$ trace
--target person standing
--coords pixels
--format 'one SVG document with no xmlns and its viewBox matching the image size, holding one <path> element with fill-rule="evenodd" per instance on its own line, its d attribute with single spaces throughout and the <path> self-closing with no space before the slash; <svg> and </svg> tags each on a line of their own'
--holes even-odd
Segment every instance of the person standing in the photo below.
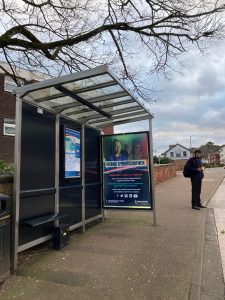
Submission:
<svg viewBox="0 0 225 300">
<path fill-rule="evenodd" d="M 194 151 L 194 156 L 188 160 L 188 168 L 190 171 L 191 176 L 190 176 L 192 188 L 192 209 L 199 210 L 201 209 L 199 208 L 206 208 L 204 207 L 206 206 L 202 205 L 200 196 L 201 194 L 202 180 L 204 176 L 202 163 L 201 158 L 201 151 L 197 149 L 197 150 Z"/>
</svg>

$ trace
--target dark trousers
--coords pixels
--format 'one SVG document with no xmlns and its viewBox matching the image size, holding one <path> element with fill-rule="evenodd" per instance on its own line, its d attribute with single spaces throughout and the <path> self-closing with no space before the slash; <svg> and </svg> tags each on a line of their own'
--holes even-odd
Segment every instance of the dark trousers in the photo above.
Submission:
<svg viewBox="0 0 225 300">
<path fill-rule="evenodd" d="M 200 196 L 201 193 L 202 179 L 197 179 L 193 178 L 191 179 L 192 189 L 192 206 L 197 206 L 201 205 L 201 201 Z"/>
</svg>

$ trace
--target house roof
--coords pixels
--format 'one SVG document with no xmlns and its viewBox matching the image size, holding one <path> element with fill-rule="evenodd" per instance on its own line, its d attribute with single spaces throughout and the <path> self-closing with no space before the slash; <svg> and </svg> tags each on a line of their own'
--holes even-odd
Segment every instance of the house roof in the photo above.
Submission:
<svg viewBox="0 0 225 300">
<path fill-rule="evenodd" d="M 37 81 L 41 81 L 51 79 L 54 77 L 39 71 L 32 70 L 28 70 L 20 67 L 12 67 L 14 72 L 19 76 L 17 77 L 19 77 L 28 81 L 36 80 Z M 5 62 L 0 61 L 0 65 L 10 74 L 12 74 L 12 71 L 10 65 Z M 0 72 L 1 74 L 5 74 L 5 73 L 0 67 Z"/>
<path fill-rule="evenodd" d="M 215 155 L 220 155 L 220 153 L 218 152 L 212 152 L 214 153 L 209 153 L 208 156 Z"/>
<path fill-rule="evenodd" d="M 186 147 L 181 145 L 181 144 L 178 143 L 174 145 L 169 145 L 169 149 L 162 153 L 161 155 L 166 155 L 166 153 L 170 151 L 177 146 L 179 146 L 186 150 L 190 151 L 190 149 L 186 148 Z"/>
</svg>

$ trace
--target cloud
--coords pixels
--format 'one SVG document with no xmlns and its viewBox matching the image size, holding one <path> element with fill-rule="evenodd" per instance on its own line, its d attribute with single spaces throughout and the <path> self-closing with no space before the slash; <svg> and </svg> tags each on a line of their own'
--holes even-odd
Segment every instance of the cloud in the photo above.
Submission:
<svg viewBox="0 0 225 300">
<path fill-rule="evenodd" d="M 183 56 L 180 72 L 174 72 L 168 79 L 162 78 L 151 78 L 151 80 L 158 90 L 156 94 L 159 101 L 149 107 L 155 117 L 153 120 L 153 144 L 158 155 L 168 149 L 169 144 L 179 143 L 187 147 L 190 147 L 190 135 L 192 146 L 197 147 L 210 141 L 219 144 L 225 144 L 225 49 L 224 41 L 218 41 L 211 50 L 210 55 L 200 55 L 194 50 Z M 124 128 L 134 131 L 139 129 L 148 130 L 148 123 L 134 124 Z M 117 133 L 124 126 L 116 128 Z"/>
<path fill-rule="evenodd" d="M 149 130 L 149 122 L 145 120 L 141 121 L 126 124 L 122 125 L 115 126 L 114 131 L 116 133 L 122 133 L 131 132 L 144 131 Z"/>
</svg>

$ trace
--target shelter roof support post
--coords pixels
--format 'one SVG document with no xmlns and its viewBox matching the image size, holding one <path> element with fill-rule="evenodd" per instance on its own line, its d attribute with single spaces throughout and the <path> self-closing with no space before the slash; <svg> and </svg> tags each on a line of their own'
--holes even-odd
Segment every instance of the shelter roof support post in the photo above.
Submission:
<svg viewBox="0 0 225 300">
<path fill-rule="evenodd" d="M 82 145 L 81 147 L 82 151 L 81 162 L 82 170 L 81 168 L 82 184 L 81 182 L 82 186 L 82 231 L 84 234 L 85 230 L 85 126 L 86 125 L 82 124 L 81 129 L 81 141 Z"/>
<path fill-rule="evenodd" d="M 154 167 L 153 150 L 153 143 L 152 126 L 152 119 L 149 119 L 149 144 L 150 162 L 150 191 L 152 199 L 152 203 L 153 217 L 153 226 L 155 226 L 157 225 L 156 218 L 156 211 L 155 194 L 155 188 L 154 171 Z"/>
<path fill-rule="evenodd" d="M 59 114 L 56 115 L 55 126 L 55 187 L 56 191 L 55 196 L 55 213 L 59 213 L 59 138 L 60 140 L 59 134 L 60 136 L 59 130 L 60 126 L 59 122 Z M 59 220 L 56 220 L 55 222 L 55 226 L 58 226 L 59 224 Z"/>
<path fill-rule="evenodd" d="M 100 193 L 101 209 L 102 221 L 105 221 L 105 210 L 103 204 L 104 187 L 104 182 L 103 184 L 104 178 L 104 174 L 103 176 L 104 172 L 103 157 L 102 140 L 102 129 L 100 132 L 100 149 L 99 147 L 100 155 Z"/>
<path fill-rule="evenodd" d="M 19 238 L 19 218 L 20 196 L 20 171 L 21 149 L 21 131 L 22 109 L 22 99 L 20 99 L 19 95 L 16 95 L 16 122 L 15 143 L 14 164 L 15 168 L 14 177 L 14 192 L 12 210 L 11 209 L 12 214 L 11 218 L 12 222 L 12 228 L 11 251 L 11 271 L 15 271 L 17 267 L 18 252 Z"/>
</svg>

